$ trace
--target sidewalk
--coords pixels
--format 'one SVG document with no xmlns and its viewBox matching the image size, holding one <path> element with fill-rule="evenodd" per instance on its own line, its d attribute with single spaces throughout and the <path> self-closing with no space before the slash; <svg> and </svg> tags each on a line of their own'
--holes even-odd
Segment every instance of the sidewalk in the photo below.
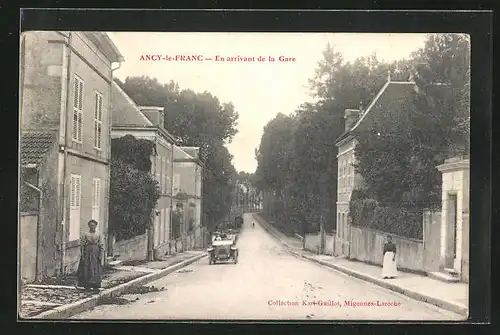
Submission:
<svg viewBox="0 0 500 335">
<path fill-rule="evenodd" d="M 50 315 L 52 311 L 57 310 L 64 311 L 66 306 L 78 306 L 82 301 L 90 302 L 97 299 L 98 297 L 106 295 L 106 291 L 111 291 L 119 287 L 123 287 L 125 289 L 129 286 L 144 284 L 148 280 L 144 281 L 148 277 L 154 278 L 169 273 L 164 273 L 167 269 L 172 268 L 183 263 L 189 263 L 190 259 L 194 261 L 204 256 L 206 252 L 198 251 L 186 251 L 186 252 L 165 256 L 162 260 L 149 262 L 144 261 L 132 266 L 122 265 L 111 267 L 106 267 L 103 272 L 102 288 L 101 292 L 88 292 L 75 288 L 76 277 L 72 275 L 59 278 L 50 278 L 41 283 L 26 285 L 21 288 L 21 293 L 19 315 L 22 318 L 29 318 L 38 317 L 45 314 Z"/>
<path fill-rule="evenodd" d="M 314 253 L 303 250 L 301 241 L 295 238 L 286 236 L 270 225 L 257 215 L 255 215 L 258 222 L 288 248 L 291 253 L 295 255 L 334 269 L 352 276 L 405 295 L 411 298 L 429 303 L 467 317 L 468 315 L 468 284 L 464 283 L 445 283 L 425 276 L 399 271 L 397 279 L 385 280 L 381 278 L 381 267 L 364 263 L 326 255 L 318 255 Z"/>
</svg>

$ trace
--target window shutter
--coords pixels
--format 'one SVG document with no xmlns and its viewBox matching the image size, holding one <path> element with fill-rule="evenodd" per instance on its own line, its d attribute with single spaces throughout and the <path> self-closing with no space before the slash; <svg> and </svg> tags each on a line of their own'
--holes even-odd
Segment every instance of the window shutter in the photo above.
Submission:
<svg viewBox="0 0 500 335">
<path fill-rule="evenodd" d="M 167 184 L 166 181 L 166 160 L 164 156 L 162 159 L 162 191 L 165 192 Z"/>
<path fill-rule="evenodd" d="M 79 80 L 79 89 L 78 104 L 78 108 L 81 112 L 83 109 L 83 98 L 84 86 L 83 81 Z"/>
<path fill-rule="evenodd" d="M 69 241 L 77 240 L 80 236 L 80 217 L 81 195 L 81 176 L 77 175 L 71 175 L 70 180 L 70 205 L 69 230 Z"/>
<path fill-rule="evenodd" d="M 98 114 L 98 117 L 99 121 L 102 121 L 102 110 L 103 104 L 102 99 L 104 98 L 100 95 L 99 96 Z"/>
<path fill-rule="evenodd" d="M 96 206 L 99 207 L 100 207 L 101 195 L 101 180 L 99 179 L 97 179 L 97 184 L 96 201 Z"/>
<path fill-rule="evenodd" d="M 75 206 L 79 208 L 80 208 L 81 204 L 81 178 L 79 175 L 76 179 L 76 197 Z"/>
<path fill-rule="evenodd" d="M 94 208 L 96 205 L 96 179 L 93 179 L 92 186 L 92 207 Z"/>
<path fill-rule="evenodd" d="M 74 208 L 76 205 L 76 186 L 75 177 L 73 176 L 71 176 L 70 183 L 70 204 L 71 208 Z"/>
<path fill-rule="evenodd" d="M 95 92 L 94 110 L 94 119 L 98 119 L 98 110 L 99 96 L 97 92 Z"/>
</svg>

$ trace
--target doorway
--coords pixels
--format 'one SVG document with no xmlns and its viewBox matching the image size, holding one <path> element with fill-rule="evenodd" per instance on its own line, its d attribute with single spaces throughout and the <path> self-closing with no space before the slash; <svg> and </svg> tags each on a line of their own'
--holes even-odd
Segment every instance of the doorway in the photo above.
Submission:
<svg viewBox="0 0 500 335">
<path fill-rule="evenodd" d="M 447 225 L 447 233 L 446 264 L 446 268 L 454 268 L 455 263 L 455 259 L 457 259 L 457 194 L 448 194 L 448 202 Z"/>
</svg>

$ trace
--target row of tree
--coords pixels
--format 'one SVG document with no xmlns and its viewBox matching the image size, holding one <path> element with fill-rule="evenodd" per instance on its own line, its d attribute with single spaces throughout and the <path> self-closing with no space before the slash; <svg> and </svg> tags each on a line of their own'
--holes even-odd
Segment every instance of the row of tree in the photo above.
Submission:
<svg viewBox="0 0 500 335">
<path fill-rule="evenodd" d="M 418 93 L 414 96 L 406 111 L 401 111 L 401 115 L 412 115 L 408 118 L 384 120 L 396 126 L 381 135 L 375 127 L 356 134 L 359 144 L 356 149 L 357 164 L 354 168 L 365 180 L 364 197 L 394 207 L 410 206 L 423 208 L 437 203 L 440 195 L 440 176 L 436 168 L 445 158 L 469 152 L 469 60 L 470 44 L 468 36 L 456 34 L 435 34 L 428 36 L 424 47 L 411 55 L 410 59 L 389 63 L 379 61 L 375 55 L 357 59 L 354 63 L 345 62 L 341 54 L 328 45 L 310 83 L 312 93 L 317 99 L 317 103 L 305 103 L 289 115 L 279 114 L 265 126 L 259 149 L 255 152 L 257 161 L 256 186 L 265 193 L 264 214 L 286 232 L 309 232 L 318 230 L 320 223 L 328 230 L 334 229 L 336 223 L 337 177 L 336 139 L 344 133 L 344 109 L 368 105 L 386 82 L 389 70 L 393 81 L 408 81 L 411 76 L 418 86 Z"/>
<path fill-rule="evenodd" d="M 208 92 L 196 93 L 189 89 L 181 90 L 177 84 L 172 81 L 167 84 L 162 84 L 155 78 L 143 77 L 127 77 L 124 82 L 117 80 L 117 82 L 130 97 L 139 105 L 165 106 L 165 116 L 164 120 L 165 128 L 176 138 L 178 146 L 189 146 L 200 147 L 200 157 L 205 165 L 203 172 L 203 222 L 210 230 L 227 215 L 231 206 L 235 169 L 232 163 L 232 157 L 226 146 L 232 139 L 237 132 L 237 125 L 238 115 L 232 103 L 221 103 L 218 98 Z"/>
</svg>

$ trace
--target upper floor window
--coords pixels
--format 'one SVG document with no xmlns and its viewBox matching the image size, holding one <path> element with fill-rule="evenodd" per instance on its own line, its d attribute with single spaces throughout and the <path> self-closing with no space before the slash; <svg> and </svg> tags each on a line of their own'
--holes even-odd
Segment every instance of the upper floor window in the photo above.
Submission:
<svg viewBox="0 0 500 335">
<path fill-rule="evenodd" d="M 345 186 L 345 161 L 342 161 L 341 164 L 341 176 L 340 185 L 343 193 Z"/>
<path fill-rule="evenodd" d="M 352 166 L 350 158 L 347 162 L 347 186 L 350 187 L 352 186 Z"/>
<path fill-rule="evenodd" d="M 74 96 L 73 101 L 74 99 L 73 110 L 73 121 L 72 138 L 74 142 L 82 143 L 82 138 L 83 116 L 83 104 L 84 84 L 83 80 L 77 76 L 75 76 L 74 81 Z"/>
<path fill-rule="evenodd" d="M 103 95 L 96 91 L 95 93 L 94 100 L 94 148 L 99 149 L 100 151 L 102 144 L 102 131 L 103 109 Z"/>
<path fill-rule="evenodd" d="M 178 174 L 174 174 L 173 179 L 173 188 L 172 193 L 173 191 L 173 195 L 177 195 L 177 194 L 180 190 L 180 175 Z"/>
</svg>

